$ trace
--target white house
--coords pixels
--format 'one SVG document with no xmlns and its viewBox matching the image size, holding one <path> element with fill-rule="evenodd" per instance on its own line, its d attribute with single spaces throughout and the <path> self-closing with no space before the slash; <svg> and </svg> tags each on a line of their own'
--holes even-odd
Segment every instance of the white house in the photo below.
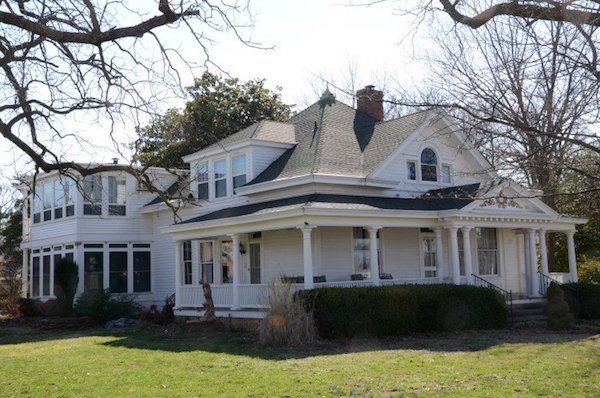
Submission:
<svg viewBox="0 0 600 398">
<path fill-rule="evenodd" d="M 570 273 L 554 277 L 576 281 L 576 264 L 573 238 L 576 225 L 587 221 L 558 214 L 536 197 L 538 193 L 498 176 L 487 161 L 454 125 L 437 111 L 421 112 L 383 122 L 382 93 L 369 86 L 357 92 L 357 109 L 345 105 L 326 92 L 321 99 L 286 122 L 261 121 L 183 159 L 190 164 L 190 192 L 193 198 L 174 218 L 171 208 L 148 192 L 140 190 L 132 177 L 110 172 L 82 180 L 82 195 L 70 181 L 52 173 L 38 177 L 36 195 L 30 198 L 30 212 L 24 212 L 23 248 L 30 277 L 28 286 L 30 297 L 53 297 L 53 263 L 61 256 L 71 256 L 80 266 L 80 292 L 89 289 L 107 289 L 116 293 L 131 293 L 142 303 L 159 302 L 176 292 L 176 307 L 180 314 L 195 315 L 204 303 L 200 281 L 210 282 L 218 315 L 249 316 L 259 308 L 268 283 L 283 276 L 296 280 L 295 289 L 309 289 L 324 286 L 376 285 L 417 283 L 492 284 L 517 296 L 532 297 L 540 295 L 540 280 L 549 274 L 544 235 L 550 231 L 567 234 Z M 174 183 L 176 176 L 156 168 L 153 177 L 165 188 Z"/>
</svg>

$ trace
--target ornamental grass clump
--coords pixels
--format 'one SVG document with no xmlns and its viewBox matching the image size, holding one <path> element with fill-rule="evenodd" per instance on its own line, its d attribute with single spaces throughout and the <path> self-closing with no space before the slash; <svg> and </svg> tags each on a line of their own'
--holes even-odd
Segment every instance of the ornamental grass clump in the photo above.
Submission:
<svg viewBox="0 0 600 398">
<path fill-rule="evenodd" d="M 291 284 L 284 282 L 271 282 L 267 290 L 260 298 L 261 304 L 268 307 L 267 314 L 260 324 L 259 329 L 259 340 L 261 344 L 269 346 L 300 347 L 310 346 L 315 343 L 316 331 L 312 314 L 305 310 L 304 306 L 299 302 L 295 300 Z"/>
</svg>

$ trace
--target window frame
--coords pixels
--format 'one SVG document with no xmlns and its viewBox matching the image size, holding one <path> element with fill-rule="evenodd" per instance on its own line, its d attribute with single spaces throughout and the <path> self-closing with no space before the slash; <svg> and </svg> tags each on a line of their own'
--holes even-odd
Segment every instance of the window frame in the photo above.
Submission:
<svg viewBox="0 0 600 398">
<path fill-rule="evenodd" d="M 106 193 L 107 211 L 108 216 L 122 217 L 127 216 L 127 179 L 125 176 L 113 175 L 107 175 L 107 185 L 108 189 Z M 119 203 L 119 187 L 122 186 L 124 191 L 122 191 L 123 196 L 122 203 Z M 112 197 L 114 192 L 114 202 Z"/>
<path fill-rule="evenodd" d="M 182 253 L 182 265 L 183 269 L 182 270 L 183 278 L 182 283 L 185 287 L 193 284 L 193 263 L 192 242 L 191 240 L 187 240 L 183 242 L 181 247 Z"/>
<path fill-rule="evenodd" d="M 420 151 L 419 159 L 420 181 L 430 183 L 435 183 L 440 181 L 439 171 L 439 157 L 436 151 L 432 147 L 428 146 Z M 431 151 L 434 157 L 435 163 L 425 163 L 423 160 L 423 156 L 426 151 Z M 425 174 L 429 175 L 431 173 L 424 173 L 424 167 L 434 168 L 435 174 L 435 179 L 424 179 Z"/>
<path fill-rule="evenodd" d="M 500 255 L 499 244 L 499 236 L 497 228 L 484 227 L 476 228 L 477 240 L 477 267 L 478 275 L 485 277 L 496 277 L 500 276 L 500 260 L 499 253 Z M 480 240 L 482 232 L 484 230 L 488 231 L 490 230 L 494 231 L 494 237 L 493 241 L 495 247 L 493 248 L 482 247 L 482 240 Z M 486 256 L 491 253 L 493 253 L 494 262 L 491 269 L 496 272 L 490 273 L 482 272 L 482 267 L 485 262 L 481 259 L 484 252 Z"/>
<path fill-rule="evenodd" d="M 224 198 L 228 197 L 228 187 L 229 183 L 228 182 L 229 178 L 227 157 L 226 158 L 218 159 L 213 161 L 213 174 L 212 172 L 213 177 L 214 197 L 216 199 Z M 217 163 L 219 167 L 222 162 L 224 169 L 223 176 L 217 178 Z M 219 195 L 218 183 L 224 183 L 224 193 L 221 195 Z"/>
<path fill-rule="evenodd" d="M 197 185 L 196 198 L 199 200 L 210 200 L 210 180 L 209 161 L 202 161 L 197 164 L 196 171 L 197 172 L 196 179 Z M 205 186 L 205 197 L 200 195 L 200 192 L 203 192 L 204 190 L 201 191 L 200 187 L 201 185 Z M 205 168 L 205 173 L 201 172 L 203 165 Z"/>
<path fill-rule="evenodd" d="M 439 246 L 435 234 L 427 233 L 421 233 L 420 242 L 420 248 L 422 272 L 423 278 L 430 279 L 437 278 L 439 274 L 439 269 L 437 262 L 437 251 Z M 432 242 L 432 244 L 429 244 L 427 247 L 423 244 L 427 241 Z M 433 247 L 433 250 L 430 249 Z"/>
<path fill-rule="evenodd" d="M 82 185 L 83 211 L 83 216 L 102 216 L 103 210 L 102 201 L 103 203 L 103 179 L 101 174 L 93 174 L 84 177 Z M 99 191 L 99 201 L 96 197 Z M 92 187 L 89 193 L 88 191 L 88 187 Z"/>
<path fill-rule="evenodd" d="M 247 157 L 246 153 L 241 153 L 231 156 L 231 181 L 233 192 L 235 192 L 235 189 L 246 184 L 247 182 L 248 169 L 247 162 Z M 235 166 L 235 162 L 236 158 L 238 159 L 243 157 L 243 173 L 236 174 Z M 236 186 L 236 178 L 243 177 L 243 183 Z"/>
</svg>

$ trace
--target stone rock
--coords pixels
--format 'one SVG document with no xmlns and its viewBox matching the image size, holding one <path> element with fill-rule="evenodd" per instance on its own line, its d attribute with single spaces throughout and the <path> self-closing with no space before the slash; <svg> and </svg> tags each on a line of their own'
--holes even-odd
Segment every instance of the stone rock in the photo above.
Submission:
<svg viewBox="0 0 600 398">
<path fill-rule="evenodd" d="M 135 319 L 121 318 L 118 319 L 109 321 L 105 324 L 104 328 L 109 329 L 113 329 L 126 328 L 135 327 L 139 325 L 139 321 Z"/>
</svg>

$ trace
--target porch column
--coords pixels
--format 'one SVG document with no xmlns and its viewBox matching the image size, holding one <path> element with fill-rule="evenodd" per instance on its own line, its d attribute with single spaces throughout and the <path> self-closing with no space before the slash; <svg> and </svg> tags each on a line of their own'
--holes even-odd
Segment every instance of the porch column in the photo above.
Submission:
<svg viewBox="0 0 600 398">
<path fill-rule="evenodd" d="M 22 289 L 21 294 L 23 298 L 29 297 L 27 295 L 29 288 L 28 274 L 29 264 L 29 249 L 24 248 L 22 252 L 22 264 L 21 277 Z"/>
<path fill-rule="evenodd" d="M 457 234 L 458 228 L 456 227 L 449 227 L 448 230 L 450 234 L 449 236 L 450 240 L 451 259 L 452 273 L 452 282 L 457 285 L 461 283 L 460 273 L 459 254 Z"/>
<path fill-rule="evenodd" d="M 304 289 L 311 289 L 314 287 L 313 274 L 312 251 L 311 232 L 314 227 L 310 226 L 300 228 L 302 232 L 303 236 L 303 257 L 304 279 Z"/>
<path fill-rule="evenodd" d="M 538 268 L 537 259 L 536 248 L 535 229 L 528 229 L 527 234 L 528 232 L 529 258 L 530 263 L 529 265 L 530 269 L 531 281 L 531 296 L 534 297 L 539 296 L 539 280 L 537 266 Z"/>
<path fill-rule="evenodd" d="M 182 241 L 176 241 L 175 244 L 175 308 L 178 308 L 181 301 L 180 289 L 182 282 L 182 277 L 181 279 L 182 271 L 182 257 L 183 245 Z"/>
<path fill-rule="evenodd" d="M 367 229 L 369 233 L 370 251 L 371 277 L 373 285 L 378 286 L 380 285 L 380 268 L 378 256 L 377 233 L 382 227 L 371 227 Z"/>
<path fill-rule="evenodd" d="M 438 277 L 439 282 L 442 283 L 444 279 L 445 269 L 444 259 L 443 252 L 443 237 L 442 228 L 438 227 L 434 229 L 436 240 L 436 258 Z"/>
<path fill-rule="evenodd" d="M 571 230 L 566 232 L 567 240 L 568 257 L 569 271 L 569 277 L 571 282 L 577 282 L 578 280 L 577 269 L 574 239 L 575 230 Z"/>
<path fill-rule="evenodd" d="M 472 227 L 465 226 L 461 228 L 462 232 L 463 242 L 464 264 L 466 279 L 469 285 L 473 284 L 473 275 L 472 258 L 471 245 L 470 234 Z"/>
<path fill-rule="evenodd" d="M 540 228 L 539 233 L 540 246 L 541 268 L 541 272 L 545 275 L 549 275 L 548 262 L 547 250 L 546 239 L 546 230 Z"/>
<path fill-rule="evenodd" d="M 240 283 L 240 255 L 239 250 L 240 242 L 240 238 L 239 234 L 232 234 L 228 236 L 230 236 L 232 240 L 232 266 L 233 270 L 232 277 L 232 291 L 233 301 L 231 309 L 234 310 L 240 308 L 239 283 Z"/>
</svg>

